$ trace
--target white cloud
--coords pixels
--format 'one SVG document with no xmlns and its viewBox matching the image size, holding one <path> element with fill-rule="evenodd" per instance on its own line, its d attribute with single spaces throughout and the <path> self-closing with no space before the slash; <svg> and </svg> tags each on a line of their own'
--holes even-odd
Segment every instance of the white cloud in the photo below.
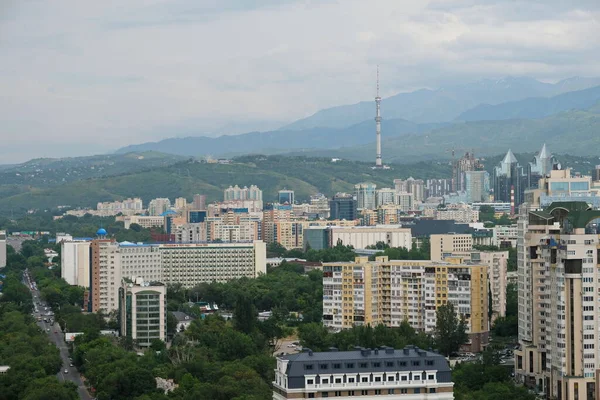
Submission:
<svg viewBox="0 0 600 400">
<path fill-rule="evenodd" d="M 190 133 L 202 134 L 236 122 L 281 121 L 303 117 L 325 107 L 368 99 L 373 96 L 375 65 L 380 64 L 383 94 L 510 74 L 553 80 L 576 75 L 600 75 L 599 29 L 600 7 L 595 0 L 565 2 L 558 0 L 497 1 L 441 0 L 422 2 L 409 0 L 339 1 L 158 0 L 29 2 L 16 0 L 0 6 L 0 105 L 0 139 L 9 144 L 0 148 L 0 163 L 32 157 L 98 152 L 128 144 L 178 135 L 170 127 L 188 126 Z M 40 146 L 27 150 L 22 147 L 33 142 Z"/>
</svg>

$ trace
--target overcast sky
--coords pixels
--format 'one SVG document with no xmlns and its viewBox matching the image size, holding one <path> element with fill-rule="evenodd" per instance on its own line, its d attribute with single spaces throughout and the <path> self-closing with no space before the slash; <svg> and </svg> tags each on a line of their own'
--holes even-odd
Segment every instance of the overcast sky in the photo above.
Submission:
<svg viewBox="0 0 600 400">
<path fill-rule="evenodd" d="M 95 154 L 110 151 L 128 144 L 158 140 L 165 137 L 228 131 L 236 132 L 251 127 L 268 127 L 307 116 L 322 108 L 372 99 L 374 92 L 375 65 L 380 64 L 383 96 L 387 96 L 403 91 L 508 75 L 524 75 L 551 81 L 573 76 L 600 76 L 600 0 L 499 0 L 495 1 L 447 0 L 170 0 L 0 0 L 0 164 L 22 161 L 33 157 Z"/>
</svg>

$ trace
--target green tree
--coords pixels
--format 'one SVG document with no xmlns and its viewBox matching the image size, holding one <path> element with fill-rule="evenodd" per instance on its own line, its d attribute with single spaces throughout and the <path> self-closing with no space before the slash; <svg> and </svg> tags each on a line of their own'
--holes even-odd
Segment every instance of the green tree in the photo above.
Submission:
<svg viewBox="0 0 600 400">
<path fill-rule="evenodd" d="M 468 341 L 468 336 L 466 333 L 466 322 L 464 318 L 459 318 L 452 303 L 450 302 L 438 307 L 436 313 L 436 322 L 435 337 L 437 347 L 441 353 L 447 356 L 457 352 L 460 348 L 460 346 Z"/>
<path fill-rule="evenodd" d="M 233 315 L 233 319 L 235 328 L 241 332 L 248 334 L 252 332 L 256 325 L 256 311 L 252 302 L 250 298 L 246 294 L 239 292 L 235 303 L 235 307 Z"/>
</svg>

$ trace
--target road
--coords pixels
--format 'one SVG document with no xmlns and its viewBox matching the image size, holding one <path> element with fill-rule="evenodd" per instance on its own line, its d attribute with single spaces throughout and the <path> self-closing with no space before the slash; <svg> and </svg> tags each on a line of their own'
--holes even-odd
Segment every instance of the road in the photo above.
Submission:
<svg viewBox="0 0 600 400">
<path fill-rule="evenodd" d="M 62 365 L 57 377 L 61 381 L 71 381 L 77 386 L 80 399 L 87 400 L 92 400 L 82 380 L 80 375 L 75 367 L 70 367 L 71 362 L 69 356 L 68 348 L 64 339 L 64 334 L 61 330 L 59 325 L 56 321 L 52 324 L 49 322 L 44 322 L 43 315 L 41 320 L 37 322 L 39 327 L 48 334 L 51 343 L 55 345 L 59 349 Z M 32 289 L 32 283 L 27 272 L 24 275 L 25 284 L 29 287 L 33 297 L 35 310 L 35 318 L 47 313 L 43 308 L 48 306 L 41 300 L 39 291 L 37 289 Z"/>
</svg>

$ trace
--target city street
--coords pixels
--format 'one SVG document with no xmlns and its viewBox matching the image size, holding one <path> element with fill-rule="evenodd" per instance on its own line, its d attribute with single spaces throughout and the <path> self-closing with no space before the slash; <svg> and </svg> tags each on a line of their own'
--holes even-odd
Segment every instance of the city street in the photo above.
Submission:
<svg viewBox="0 0 600 400">
<path fill-rule="evenodd" d="M 29 288 L 33 295 L 35 314 L 35 318 L 41 317 L 41 321 L 36 321 L 39 327 L 48 334 L 51 343 L 55 345 L 59 349 L 62 365 L 57 377 L 61 381 L 71 381 L 77 386 L 80 399 L 87 400 L 92 399 L 83 383 L 78 371 L 75 367 L 70 367 L 68 348 L 64 339 L 64 334 L 61 330 L 57 321 L 50 325 L 50 322 L 44 322 L 44 318 L 54 318 L 43 315 L 49 313 L 43 309 L 48 306 L 41 300 L 39 290 L 32 288 L 32 282 L 30 282 L 26 272 L 24 276 L 25 283 Z"/>
</svg>

